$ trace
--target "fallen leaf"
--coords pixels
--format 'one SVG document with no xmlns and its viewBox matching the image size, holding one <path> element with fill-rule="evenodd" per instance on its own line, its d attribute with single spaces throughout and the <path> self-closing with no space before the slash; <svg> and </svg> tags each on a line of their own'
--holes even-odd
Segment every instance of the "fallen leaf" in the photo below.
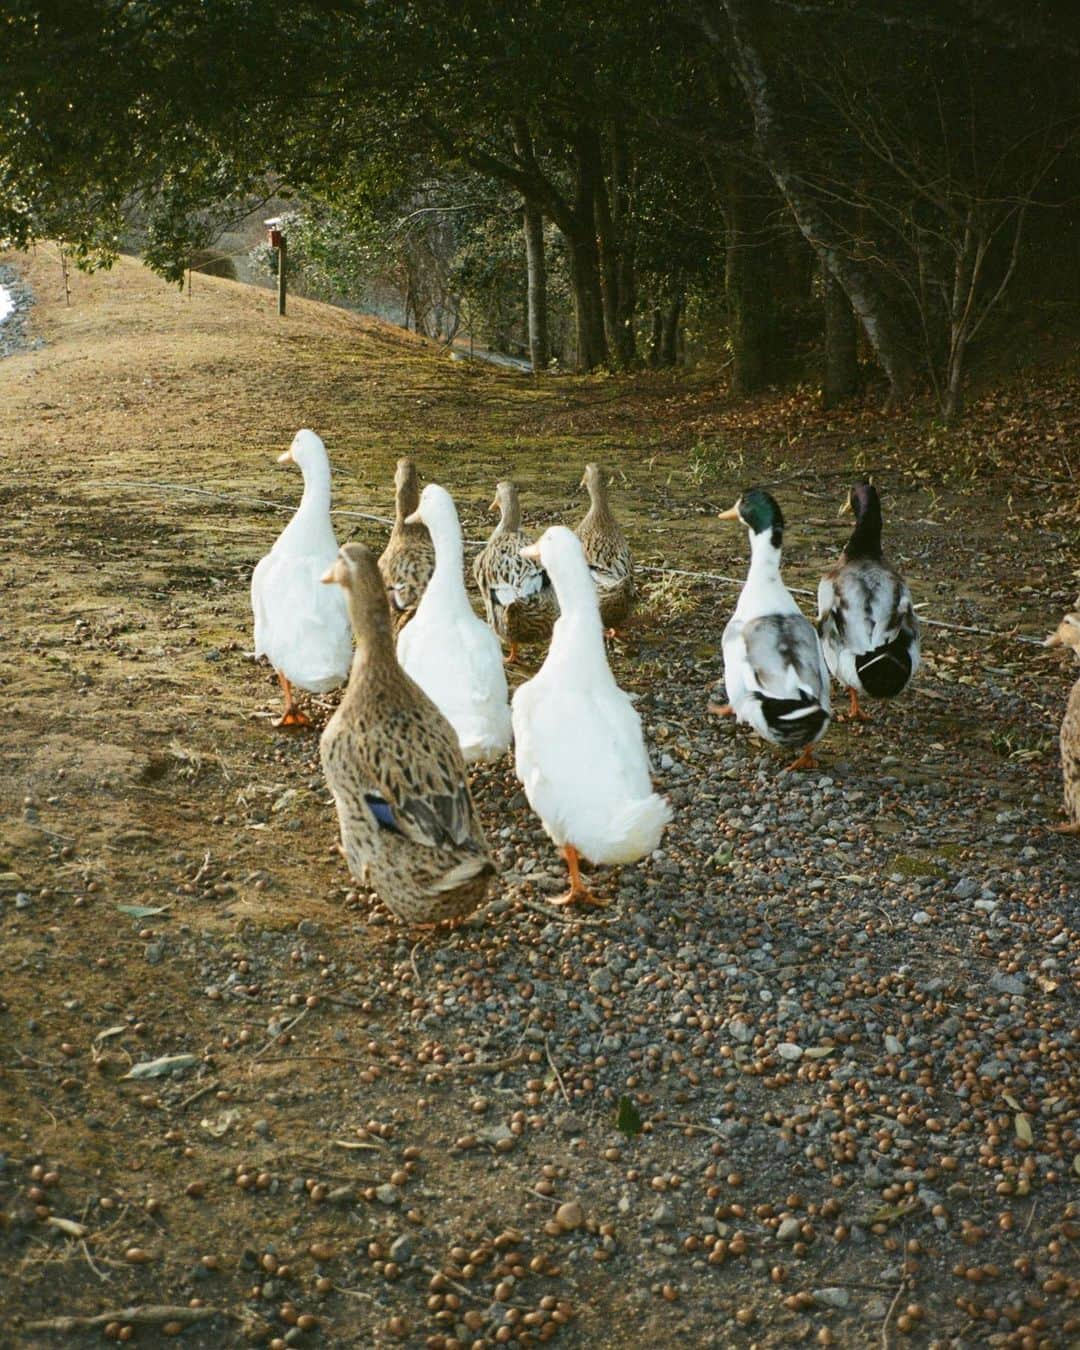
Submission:
<svg viewBox="0 0 1080 1350">
<path fill-rule="evenodd" d="M 233 1108 L 212 1119 L 203 1117 L 199 1125 L 215 1138 L 221 1138 L 241 1119 L 242 1113 L 239 1109 Z"/>
<path fill-rule="evenodd" d="M 168 908 L 133 904 L 119 903 L 116 907 L 119 912 L 141 919 L 169 914 Z"/>
<path fill-rule="evenodd" d="M 46 1221 L 50 1225 L 58 1229 L 72 1238 L 82 1238 L 89 1231 L 87 1227 L 75 1221 L 57 1216 L 49 1216 Z"/>
<path fill-rule="evenodd" d="M 195 1066 L 200 1062 L 199 1057 L 191 1054 L 169 1055 L 154 1060 L 137 1063 L 124 1077 L 128 1079 L 141 1079 L 165 1076 Z"/>
<path fill-rule="evenodd" d="M 95 1042 L 99 1042 L 107 1040 L 122 1034 L 130 1030 L 128 1024 L 117 1024 L 103 1030 L 94 1037 Z"/>
<path fill-rule="evenodd" d="M 1026 1114 L 1018 1113 L 1014 1118 L 1015 1133 L 1018 1138 L 1029 1145 L 1033 1143 L 1033 1134 L 1029 1118 Z"/>
</svg>

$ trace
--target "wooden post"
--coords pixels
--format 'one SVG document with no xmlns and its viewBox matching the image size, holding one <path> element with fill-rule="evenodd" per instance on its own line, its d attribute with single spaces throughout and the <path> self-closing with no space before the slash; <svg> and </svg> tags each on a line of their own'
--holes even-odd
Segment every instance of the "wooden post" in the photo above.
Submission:
<svg viewBox="0 0 1080 1350">
<path fill-rule="evenodd" d="M 283 317 L 286 313 L 286 238 L 282 233 L 278 249 L 278 314 Z"/>
</svg>

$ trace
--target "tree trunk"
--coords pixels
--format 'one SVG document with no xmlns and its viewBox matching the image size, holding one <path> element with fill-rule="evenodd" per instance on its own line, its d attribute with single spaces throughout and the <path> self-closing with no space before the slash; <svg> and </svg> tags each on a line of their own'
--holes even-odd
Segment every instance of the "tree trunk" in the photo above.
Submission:
<svg viewBox="0 0 1080 1350">
<path fill-rule="evenodd" d="M 781 131 L 772 102 L 772 86 L 754 40 L 746 0 L 723 0 L 735 53 L 735 70 L 747 97 L 754 124 L 757 147 L 802 232 L 831 273 L 843 287 L 889 381 L 891 397 L 904 397 L 910 390 L 914 372 L 912 358 L 903 324 L 876 282 L 870 267 L 851 256 L 834 224 L 798 174 L 791 151 Z"/>
<path fill-rule="evenodd" d="M 550 347 L 547 302 L 547 282 L 542 213 L 526 198 L 523 209 L 523 217 L 527 270 L 527 319 L 531 361 L 534 374 L 542 374 L 547 371 L 550 360 Z"/>
<path fill-rule="evenodd" d="M 684 299 L 682 291 L 678 289 L 663 309 L 660 348 L 660 364 L 670 367 L 677 366 L 680 328 Z"/>
<path fill-rule="evenodd" d="M 590 234 L 583 236 L 577 235 L 568 239 L 572 288 L 574 296 L 578 372 L 586 373 L 605 364 L 608 356 L 605 337 L 598 254 L 595 238 Z"/>
<path fill-rule="evenodd" d="M 576 148 L 576 163 L 575 202 L 572 218 L 562 230 L 567 236 L 570 249 L 571 275 L 575 304 L 579 371 L 588 372 L 607 363 L 608 351 L 605 335 L 603 296 L 599 252 L 595 230 L 598 163 L 585 135 Z"/>
<path fill-rule="evenodd" d="M 857 328 L 852 307 L 841 285 L 828 269 L 823 269 L 825 362 L 820 405 L 825 409 L 833 408 L 856 393 L 859 385 L 859 376 L 857 360 Z"/>
<path fill-rule="evenodd" d="M 733 389 L 740 394 L 754 393 L 776 378 L 776 319 L 773 289 L 773 270 L 767 230 L 768 206 L 764 185 L 745 173 L 733 170 L 726 175 L 724 210 L 727 240 L 725 278 L 733 357 Z"/>
<path fill-rule="evenodd" d="M 523 201 L 523 223 L 526 253 L 527 277 L 527 321 L 533 374 L 542 374 L 548 369 L 551 355 L 547 298 L 547 277 L 543 227 L 544 215 L 536 199 L 522 190 Z M 518 116 L 512 123 L 514 150 L 519 160 L 532 173 L 539 175 L 531 135 L 525 118 Z"/>
<path fill-rule="evenodd" d="M 610 170 L 607 180 L 599 170 L 599 143 L 596 137 L 590 136 L 589 151 L 595 155 L 596 184 L 595 203 L 597 238 L 600 252 L 605 330 L 609 349 L 618 368 L 627 369 L 636 363 L 636 345 L 634 315 L 636 301 L 633 256 L 629 238 L 629 213 L 627 160 L 624 141 L 618 129 L 612 129 L 611 137 Z"/>
<path fill-rule="evenodd" d="M 662 363 L 663 319 L 663 313 L 660 305 L 655 305 L 652 311 L 651 322 L 651 331 L 648 346 L 647 364 L 650 369 L 657 369 Z"/>
<path fill-rule="evenodd" d="M 514 187 L 555 223 L 567 241 L 575 309 L 578 369 L 586 372 L 606 363 L 608 354 L 605 340 L 599 257 L 595 229 L 596 168 L 580 138 L 574 147 L 573 179 L 575 192 L 573 203 L 568 202 L 554 182 L 542 172 L 536 160 L 527 124 L 521 116 L 512 119 L 515 162 L 508 163 L 479 145 L 471 145 L 461 151 L 453 134 L 437 123 L 429 122 L 429 127 L 447 146 L 457 148 L 470 166 Z"/>
</svg>

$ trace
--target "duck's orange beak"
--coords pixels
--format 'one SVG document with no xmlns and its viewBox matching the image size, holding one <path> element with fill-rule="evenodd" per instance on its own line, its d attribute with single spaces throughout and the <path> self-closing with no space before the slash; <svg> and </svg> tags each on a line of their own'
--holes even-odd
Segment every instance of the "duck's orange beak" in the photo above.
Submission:
<svg viewBox="0 0 1080 1350">
<path fill-rule="evenodd" d="M 717 518 L 721 520 L 735 520 L 739 519 L 738 508 L 738 502 L 729 509 L 720 513 Z"/>
<path fill-rule="evenodd" d="M 291 447 L 280 454 L 277 458 L 277 463 L 287 463 L 293 461 L 293 456 Z"/>
</svg>

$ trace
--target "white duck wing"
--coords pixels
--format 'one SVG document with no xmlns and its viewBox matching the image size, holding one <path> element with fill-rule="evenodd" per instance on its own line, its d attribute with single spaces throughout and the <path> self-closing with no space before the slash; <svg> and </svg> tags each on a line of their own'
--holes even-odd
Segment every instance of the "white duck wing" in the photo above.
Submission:
<svg viewBox="0 0 1080 1350">
<path fill-rule="evenodd" d="M 801 615 L 765 615 L 744 624 L 741 637 L 745 647 L 749 688 L 770 698 L 781 700 L 809 696 L 816 699 L 827 696 L 827 673 L 824 669 L 818 637 L 808 620 Z"/>
<path fill-rule="evenodd" d="M 725 693 L 731 707 L 738 710 L 754 688 L 753 673 L 742 631 L 745 624 L 741 618 L 733 617 L 726 625 L 722 639 Z"/>
<path fill-rule="evenodd" d="M 860 560 L 845 564 L 823 579 L 819 587 L 819 620 L 822 642 L 830 669 L 847 685 L 885 697 L 900 691 L 919 665 L 919 626 L 907 584 L 896 570 L 876 560 Z"/>
<path fill-rule="evenodd" d="M 272 552 L 261 560 L 252 578 L 252 599 L 255 618 L 255 648 L 292 683 L 312 692 L 324 692 L 341 684 L 348 676 L 353 637 L 341 588 L 323 585 L 320 579 L 329 563 L 325 558 Z"/>
<path fill-rule="evenodd" d="M 639 717 L 625 694 L 614 685 L 599 692 L 554 685 L 538 678 L 521 687 L 514 696 L 513 713 L 517 773 L 532 806 L 557 844 L 571 842 L 594 862 L 632 861 L 655 846 L 670 815 L 670 807 L 654 793 Z"/>
<path fill-rule="evenodd" d="M 251 583 L 251 600 L 254 622 L 254 653 L 256 658 L 267 655 L 266 648 L 270 625 L 270 617 L 267 601 L 267 595 L 270 582 L 270 576 L 274 569 L 272 554 L 267 554 L 261 559 L 253 571 Z"/>
<path fill-rule="evenodd" d="M 802 614 L 772 614 L 747 621 L 730 637 L 725 633 L 725 679 L 731 704 L 739 720 L 749 723 L 765 738 L 780 745 L 802 746 L 824 734 L 831 714 L 828 671 L 816 632 Z"/>
<path fill-rule="evenodd" d="M 462 643 L 469 674 L 468 683 L 460 693 L 459 737 L 467 757 L 471 759 L 470 748 L 475 747 L 475 757 L 500 754 L 509 747 L 511 736 L 511 724 L 508 688 L 500 644 L 492 629 L 470 614 L 471 622 L 463 626 Z"/>
<path fill-rule="evenodd" d="M 510 720 L 507 685 L 499 642 L 492 630 L 471 612 L 446 620 L 440 615 L 421 612 L 399 634 L 397 646 L 398 660 L 410 676 L 420 685 L 455 729 L 467 760 L 493 756 L 504 752 L 510 741 Z"/>
</svg>

